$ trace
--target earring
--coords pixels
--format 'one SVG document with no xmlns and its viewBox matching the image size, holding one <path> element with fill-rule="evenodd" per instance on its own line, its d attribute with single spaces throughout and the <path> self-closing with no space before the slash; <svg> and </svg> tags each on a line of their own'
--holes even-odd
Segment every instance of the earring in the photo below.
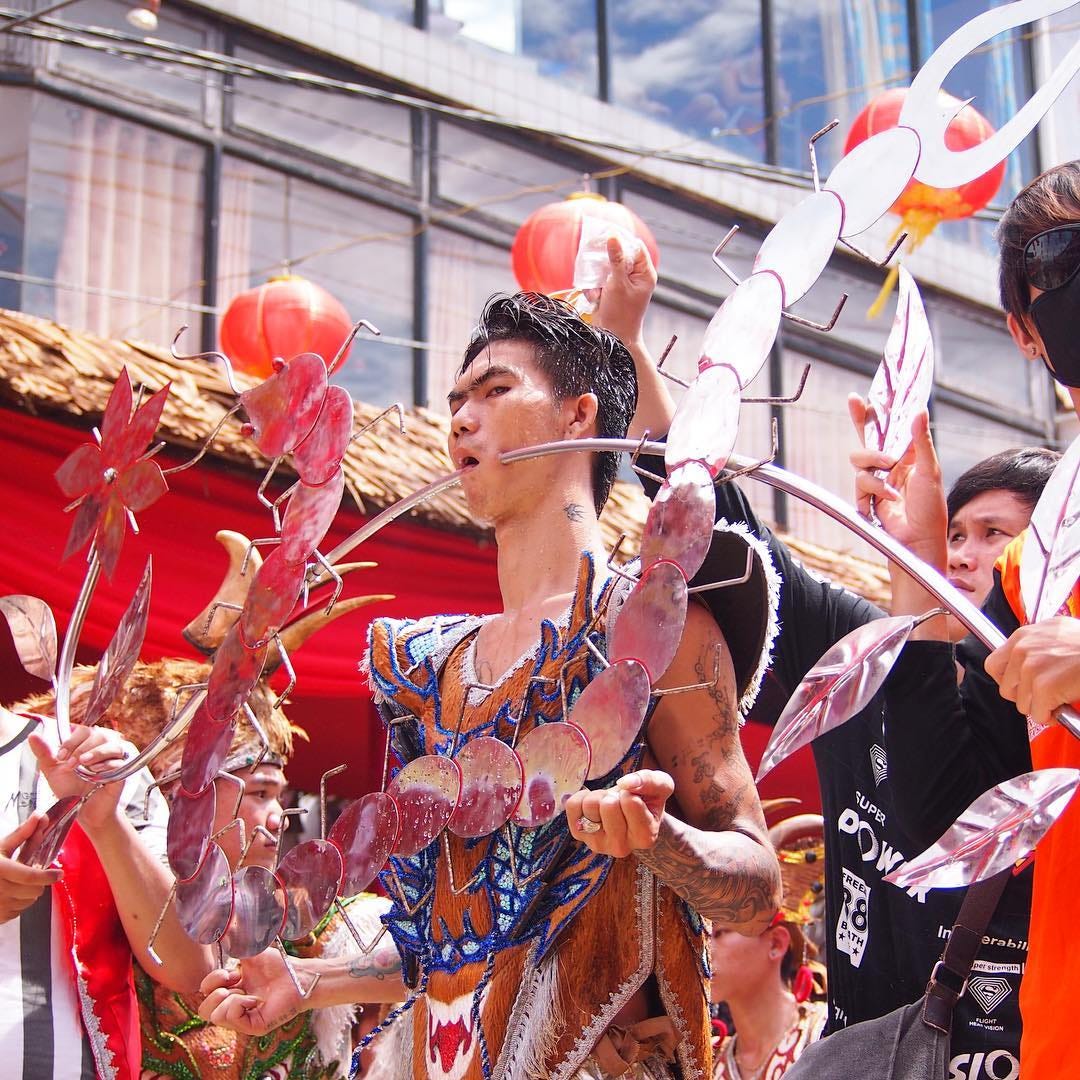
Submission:
<svg viewBox="0 0 1080 1080">
<path fill-rule="evenodd" d="M 1029 348 L 1029 353 L 1032 359 L 1038 358 L 1039 352 L 1038 347 L 1035 345 L 1031 345 Z"/>
<path fill-rule="evenodd" d="M 807 1001 L 815 991 L 813 973 L 807 962 L 807 952 L 806 943 L 804 938 L 799 967 L 794 978 L 792 989 L 796 1002 L 801 1003 Z"/>
</svg>

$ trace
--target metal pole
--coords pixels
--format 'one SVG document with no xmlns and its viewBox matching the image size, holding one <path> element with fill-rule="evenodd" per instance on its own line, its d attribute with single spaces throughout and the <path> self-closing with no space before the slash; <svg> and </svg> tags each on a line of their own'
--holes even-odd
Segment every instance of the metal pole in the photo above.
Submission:
<svg viewBox="0 0 1080 1080">
<path fill-rule="evenodd" d="M 6 33 L 17 27 L 28 24 L 78 2 L 78 0 L 61 0 L 59 2 L 30 14 L 13 19 L 0 27 L 0 34 Z"/>
</svg>

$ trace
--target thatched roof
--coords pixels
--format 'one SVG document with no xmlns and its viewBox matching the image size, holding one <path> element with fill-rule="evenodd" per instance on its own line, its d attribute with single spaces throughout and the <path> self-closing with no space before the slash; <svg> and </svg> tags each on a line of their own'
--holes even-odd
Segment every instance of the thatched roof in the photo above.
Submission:
<svg viewBox="0 0 1080 1080">
<path fill-rule="evenodd" d="M 133 383 L 155 389 L 170 381 L 172 386 L 157 435 L 171 444 L 189 448 L 199 445 L 233 403 L 233 396 L 215 367 L 203 361 L 175 361 L 166 348 L 138 342 L 107 339 L 25 314 L 0 309 L 0 401 L 17 409 L 89 426 L 101 418 L 112 384 L 126 364 Z M 453 469 L 446 453 L 447 417 L 417 407 L 406 412 L 407 435 L 402 437 L 393 422 L 382 423 L 351 446 L 344 464 L 348 489 L 364 513 L 374 513 Z M 881 566 L 849 555 L 842 555 L 785 535 L 784 539 L 807 566 L 881 604 L 887 595 L 887 574 Z M 626 548 L 634 551 L 649 504 L 637 484 L 617 483 L 601 520 L 610 547 L 622 531 L 631 539 Z M 452 488 L 415 508 L 410 519 L 419 524 L 478 536 L 486 533 L 470 519 L 460 488 Z M 209 455 L 220 461 L 258 472 L 268 463 L 243 434 L 235 417 L 226 422 Z M 357 422 L 371 420 L 381 410 L 363 403 L 356 403 Z"/>
</svg>

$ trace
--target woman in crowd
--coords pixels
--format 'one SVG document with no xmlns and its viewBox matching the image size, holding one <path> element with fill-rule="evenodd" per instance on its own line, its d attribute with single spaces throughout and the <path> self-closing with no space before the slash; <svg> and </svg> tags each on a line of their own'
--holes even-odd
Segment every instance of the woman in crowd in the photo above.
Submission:
<svg viewBox="0 0 1080 1080">
<path fill-rule="evenodd" d="M 799 815 L 769 829 L 780 860 L 783 889 L 783 905 L 770 926 L 759 935 L 750 938 L 729 930 L 714 929 L 711 942 L 712 981 L 711 990 L 713 1003 L 725 1002 L 736 1030 L 715 1046 L 713 1080 L 776 1080 L 796 1061 L 806 1046 L 820 1036 L 827 1014 L 824 998 L 824 969 L 812 961 L 817 951 L 805 935 L 813 908 L 822 890 L 824 881 L 823 819 L 817 815 Z"/>
</svg>

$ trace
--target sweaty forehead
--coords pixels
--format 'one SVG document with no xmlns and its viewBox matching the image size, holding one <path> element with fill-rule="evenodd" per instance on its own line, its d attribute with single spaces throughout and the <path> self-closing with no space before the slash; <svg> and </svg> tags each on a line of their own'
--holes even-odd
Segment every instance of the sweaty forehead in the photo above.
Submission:
<svg viewBox="0 0 1080 1080">
<path fill-rule="evenodd" d="M 497 339 L 486 344 L 461 372 L 458 382 L 467 382 L 483 374 L 484 370 L 491 366 L 497 366 L 510 368 L 523 374 L 535 372 L 538 368 L 535 358 L 535 346 L 528 341 L 511 339 Z"/>
</svg>

